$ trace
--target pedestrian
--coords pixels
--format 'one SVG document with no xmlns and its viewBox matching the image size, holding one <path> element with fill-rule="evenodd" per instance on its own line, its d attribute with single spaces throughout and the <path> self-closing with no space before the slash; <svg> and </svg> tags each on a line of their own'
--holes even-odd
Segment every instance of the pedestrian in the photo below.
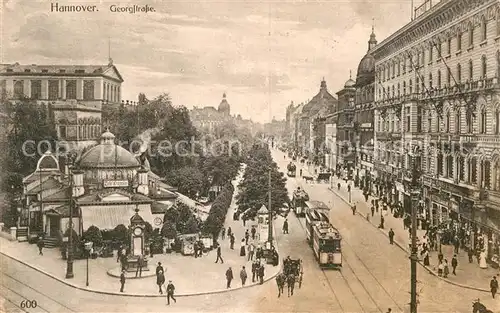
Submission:
<svg viewBox="0 0 500 313">
<path fill-rule="evenodd" d="M 449 273 L 449 271 L 448 262 L 446 258 L 444 261 L 443 276 L 445 278 L 447 278 Z"/>
<path fill-rule="evenodd" d="M 350 183 L 347 187 L 348 192 L 351 192 L 351 188 Z M 347 184 L 347 181 L 346 182 Z"/>
<path fill-rule="evenodd" d="M 438 276 L 441 277 L 443 276 L 444 264 L 443 262 L 440 262 L 438 266 Z"/>
<path fill-rule="evenodd" d="M 454 253 L 457 254 L 459 253 L 460 240 L 459 240 L 458 236 L 455 236 L 453 241 L 454 245 L 454 251 L 455 249 Z"/>
<path fill-rule="evenodd" d="M 387 313 L 391 313 L 392 311 L 392 309 L 390 308 L 388 308 Z"/>
<path fill-rule="evenodd" d="M 126 280 L 125 274 L 125 270 L 122 270 L 120 277 L 120 281 L 121 285 L 120 292 L 123 292 L 124 291 L 124 287 Z"/>
<path fill-rule="evenodd" d="M 231 237 L 232 233 L 232 231 L 231 227 L 228 227 L 227 232 L 227 236 L 230 237 Z"/>
<path fill-rule="evenodd" d="M 154 255 L 153 250 L 153 242 L 151 241 L 149 245 L 150 258 L 151 257 L 152 259 Z"/>
<path fill-rule="evenodd" d="M 215 263 L 219 263 L 218 262 L 220 259 L 222 265 L 224 262 L 221 256 L 221 246 L 222 245 L 218 244 L 217 249 L 217 257 Z"/>
<path fill-rule="evenodd" d="M 353 215 L 357 214 L 356 213 L 356 208 L 357 210 L 356 205 L 354 205 L 351 207 Z"/>
<path fill-rule="evenodd" d="M 375 212 L 375 208 L 372 204 L 371 209 L 371 214 L 373 218 Z"/>
<path fill-rule="evenodd" d="M 135 277 L 142 277 L 142 272 L 143 262 L 144 258 L 143 255 L 139 255 L 139 257 L 137 263 L 136 273 Z"/>
<path fill-rule="evenodd" d="M 234 250 L 235 237 L 233 233 L 231 233 L 230 238 L 230 249 Z"/>
<path fill-rule="evenodd" d="M 260 266 L 258 270 L 259 281 L 260 279 L 259 284 L 261 284 L 262 285 L 264 281 L 264 275 L 265 271 L 264 266 L 263 264 L 260 264 Z"/>
<path fill-rule="evenodd" d="M 225 229 L 226 228 L 222 227 L 221 232 L 221 239 L 224 240 L 225 238 Z"/>
<path fill-rule="evenodd" d="M 240 256 L 246 256 L 246 247 L 245 240 L 244 237 L 241 241 L 240 246 Z"/>
<path fill-rule="evenodd" d="M 438 255 L 438 263 L 442 263 L 444 258 L 444 257 L 441 251 L 440 251 Z"/>
<path fill-rule="evenodd" d="M 340 181 L 337 185 L 338 189 L 339 191 L 341 187 Z"/>
<path fill-rule="evenodd" d="M 381 215 L 380 223 L 378 227 L 378 228 L 383 229 L 384 229 L 384 217 L 385 216 Z"/>
<path fill-rule="evenodd" d="M 394 243 L 394 236 L 395 234 L 392 228 L 390 228 L 390 230 L 388 234 L 389 236 L 390 244 L 393 245 Z"/>
<path fill-rule="evenodd" d="M 498 282 L 495 275 L 490 282 L 490 287 L 491 293 L 493 298 L 495 298 L 496 292 L 497 294 L 498 286 Z"/>
<path fill-rule="evenodd" d="M 161 262 L 158 262 L 156 269 L 156 274 L 157 276 L 160 272 L 160 270 L 163 274 L 164 273 L 164 269 Z"/>
<path fill-rule="evenodd" d="M 231 267 L 229 267 L 228 270 L 227 269 L 225 276 L 226 274 L 227 285 L 227 289 L 231 288 L 231 282 L 233 278 L 233 273 Z"/>
<path fill-rule="evenodd" d="M 253 261 L 253 258 L 255 247 L 253 243 L 251 243 L 248 247 L 248 261 Z"/>
<path fill-rule="evenodd" d="M 120 262 L 122 254 L 122 247 L 121 245 L 117 251 L 117 261 L 115 262 Z"/>
<path fill-rule="evenodd" d="M 245 240 L 245 244 L 248 245 L 248 243 L 250 236 L 248 228 L 245 232 L 245 236 L 244 234 Z"/>
<path fill-rule="evenodd" d="M 199 247 L 197 242 L 196 241 L 193 245 L 194 253 L 194 257 L 197 258 L 198 256 L 198 247 Z"/>
<path fill-rule="evenodd" d="M 429 266 L 430 264 L 429 255 L 429 251 L 426 249 L 422 251 L 423 256 L 424 266 Z"/>
<path fill-rule="evenodd" d="M 473 259 L 474 253 L 472 248 L 469 248 L 468 251 L 468 257 L 469 263 L 473 263 Z"/>
<path fill-rule="evenodd" d="M 453 275 L 456 275 L 456 267 L 458 266 L 458 262 L 457 257 L 458 256 L 454 255 L 451 262 L 452 267 L 452 271 Z"/>
<path fill-rule="evenodd" d="M 39 250 L 39 255 L 42 255 L 43 257 L 43 251 L 42 251 L 44 247 L 44 243 L 43 238 L 41 235 L 38 239 L 37 245 Z"/>
<path fill-rule="evenodd" d="M 301 168 L 299 172 L 300 177 L 302 177 L 303 171 Z"/>
<path fill-rule="evenodd" d="M 167 305 L 170 305 L 170 299 L 172 299 L 176 304 L 176 299 L 174 297 L 175 287 L 170 279 L 168 286 L 167 284 Z"/>
<path fill-rule="evenodd" d="M 256 229 L 253 225 L 251 229 L 251 234 L 252 240 L 255 240 L 256 234 Z"/>
<path fill-rule="evenodd" d="M 252 262 L 252 269 L 251 267 L 252 275 L 252 282 L 256 282 L 255 281 L 257 277 L 258 264 L 257 261 L 253 261 L 255 262 Z"/>
<path fill-rule="evenodd" d="M 240 277 L 242 282 L 242 286 L 245 286 L 245 283 L 248 276 L 246 270 L 245 271 L 245 266 L 243 266 L 240 272 Z"/>
<path fill-rule="evenodd" d="M 283 223 L 283 227 L 282 228 L 283 234 L 288 234 L 288 222 L 286 218 Z"/>
<path fill-rule="evenodd" d="M 159 288 L 159 293 L 162 294 L 163 294 L 162 287 L 163 286 L 165 282 L 165 278 L 164 274 L 162 270 L 160 270 L 157 275 L 157 284 Z"/>
</svg>

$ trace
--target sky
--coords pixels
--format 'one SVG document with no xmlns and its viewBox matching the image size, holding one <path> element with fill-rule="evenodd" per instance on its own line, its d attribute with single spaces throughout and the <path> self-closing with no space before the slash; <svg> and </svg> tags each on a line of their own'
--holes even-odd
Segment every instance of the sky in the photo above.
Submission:
<svg viewBox="0 0 500 313">
<path fill-rule="evenodd" d="M 253 0 L 179 0 L 175 1 L 163 0 L 112 1 L 106 0 L 53 0 L 60 5 L 89 4 L 96 5 L 100 12 L 72 13 L 50 12 L 51 0 L 1 0 L 4 4 L 0 33 L 1 63 L 39 64 L 107 64 L 109 54 L 125 81 L 122 86 L 122 99 L 137 101 L 137 94 L 143 91 L 150 100 L 161 93 L 169 93 L 174 104 L 189 107 L 218 106 L 225 91 L 232 113 L 260 122 L 284 118 L 286 107 L 291 103 L 308 102 L 318 91 L 323 76 L 330 92 L 335 95 L 349 78 L 350 70 L 355 80 L 358 63 L 367 51 L 369 35 L 373 24 L 379 42 L 410 21 L 411 0 L 325 0 L 321 1 Z M 130 14 L 110 12 L 109 7 L 113 4 L 120 6 L 143 5 L 148 4 L 155 12 Z"/>
</svg>

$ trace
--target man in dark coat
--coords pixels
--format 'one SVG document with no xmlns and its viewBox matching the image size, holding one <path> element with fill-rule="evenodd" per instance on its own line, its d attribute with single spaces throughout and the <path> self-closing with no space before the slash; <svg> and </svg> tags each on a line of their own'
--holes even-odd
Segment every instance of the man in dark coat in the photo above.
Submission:
<svg viewBox="0 0 500 313">
<path fill-rule="evenodd" d="M 255 240 L 256 233 L 256 229 L 257 228 L 253 227 L 251 229 L 251 234 L 252 240 Z"/>
<path fill-rule="evenodd" d="M 162 287 L 164 285 L 165 281 L 165 277 L 163 271 L 160 270 L 157 275 L 157 284 L 159 288 L 159 293 L 162 294 L 163 294 Z"/>
<path fill-rule="evenodd" d="M 247 275 L 248 276 L 246 271 L 245 266 L 243 266 L 240 272 L 240 278 L 242 282 L 242 286 L 245 286 L 245 283 L 247 279 Z"/>
<path fill-rule="evenodd" d="M 227 282 L 227 287 L 228 289 L 231 288 L 231 282 L 233 279 L 234 278 L 233 273 L 231 267 L 229 267 L 225 274 Z"/>
<path fill-rule="evenodd" d="M 218 263 L 219 259 L 223 265 L 224 262 L 221 256 L 221 247 L 219 244 L 217 247 L 217 257 L 215 263 Z"/>
<path fill-rule="evenodd" d="M 258 270 L 259 280 L 260 280 L 259 283 L 260 284 L 262 285 L 264 282 L 264 275 L 265 271 L 264 266 L 265 265 L 261 264 Z"/>
<path fill-rule="evenodd" d="M 40 236 L 38 240 L 37 244 L 39 251 L 39 255 L 42 255 L 43 257 L 43 253 L 42 251 L 44 247 L 44 244 L 43 237 Z"/>
<path fill-rule="evenodd" d="M 144 257 L 141 255 L 140 255 L 137 262 L 136 275 L 135 277 L 142 277 L 142 270 Z"/>
<path fill-rule="evenodd" d="M 124 291 L 124 287 L 126 279 L 125 274 L 125 270 L 122 270 L 120 277 L 120 281 L 121 285 L 120 292 L 123 292 Z"/>
<path fill-rule="evenodd" d="M 221 234 L 221 239 L 224 240 L 225 238 L 225 229 L 226 228 L 222 227 Z"/>
<path fill-rule="evenodd" d="M 392 228 L 391 228 L 388 234 L 389 236 L 390 244 L 393 245 L 394 243 L 394 236 L 395 234 Z"/>
<path fill-rule="evenodd" d="M 164 273 L 164 269 L 161 263 L 162 262 L 158 262 L 156 269 L 156 273 L 157 277 L 160 271 Z"/>
<path fill-rule="evenodd" d="M 169 281 L 169 285 L 168 283 L 166 290 L 167 288 L 167 305 L 170 305 L 170 299 L 174 300 L 175 304 L 176 303 L 176 299 L 174 297 L 175 286 L 173 285 L 172 281 Z"/>
<path fill-rule="evenodd" d="M 490 282 L 490 290 L 493 298 L 495 298 L 496 292 L 497 294 L 498 286 L 498 282 L 495 275 L 492 279 Z"/>
<path fill-rule="evenodd" d="M 456 269 L 458 265 L 458 262 L 457 257 L 458 256 L 454 255 L 451 262 L 452 268 L 453 270 L 452 271 L 453 275 L 456 275 Z"/>
<path fill-rule="evenodd" d="M 231 234 L 230 239 L 230 249 L 234 250 L 235 237 L 234 234 Z"/>
<path fill-rule="evenodd" d="M 252 269 L 251 267 L 252 273 L 252 282 L 255 282 L 255 279 L 259 276 L 257 275 L 258 271 L 258 264 L 255 260 L 253 263 L 252 261 Z"/>
<path fill-rule="evenodd" d="M 245 236 L 244 234 L 245 240 L 245 244 L 248 245 L 248 243 L 250 236 L 250 234 L 248 228 L 245 232 Z"/>
<path fill-rule="evenodd" d="M 288 234 L 288 222 L 286 218 L 283 224 L 283 234 Z"/>
</svg>

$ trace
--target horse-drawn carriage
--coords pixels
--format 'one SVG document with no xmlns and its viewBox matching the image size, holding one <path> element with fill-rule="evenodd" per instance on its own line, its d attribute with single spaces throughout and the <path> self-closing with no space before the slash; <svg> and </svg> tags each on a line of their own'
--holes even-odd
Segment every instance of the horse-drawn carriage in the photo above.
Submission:
<svg viewBox="0 0 500 313">
<path fill-rule="evenodd" d="M 284 287 L 286 283 L 288 291 L 288 296 L 293 295 L 295 283 L 298 283 L 298 287 L 301 288 L 302 281 L 303 275 L 302 267 L 302 263 L 300 259 L 293 260 L 289 258 L 283 260 L 283 272 L 276 277 L 276 281 L 278 286 L 278 298 L 284 291 Z"/>
<path fill-rule="evenodd" d="M 287 166 L 287 175 L 290 177 L 295 177 L 296 175 L 296 165 L 294 163 L 290 162 Z"/>
</svg>

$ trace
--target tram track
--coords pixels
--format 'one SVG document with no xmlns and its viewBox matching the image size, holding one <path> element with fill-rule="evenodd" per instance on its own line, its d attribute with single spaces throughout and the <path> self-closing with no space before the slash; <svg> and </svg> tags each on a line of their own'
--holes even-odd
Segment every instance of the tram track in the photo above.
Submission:
<svg viewBox="0 0 500 313">
<path fill-rule="evenodd" d="M 388 301 L 384 304 L 397 309 L 404 313 L 404 309 L 384 286 L 382 283 L 373 273 L 355 250 L 353 246 L 343 237 L 342 242 L 351 252 L 343 251 L 343 266 L 342 270 L 332 271 L 327 270 L 321 269 L 323 277 L 325 278 L 328 286 L 343 312 L 346 312 L 345 305 L 342 305 L 339 295 L 336 293 L 331 281 L 335 281 L 341 278 L 345 283 L 362 312 L 373 312 L 374 309 L 379 312 L 384 313 L 386 308 L 382 306 L 381 301 L 377 301 L 378 297 L 374 296 L 373 290 L 379 289 L 384 296 Z M 376 285 L 367 286 L 367 285 L 355 270 L 354 260 L 360 264 L 362 269 L 372 278 Z M 303 221 L 297 218 L 302 229 L 305 234 L 305 226 L 303 225 Z M 345 221 L 337 215 L 335 218 L 341 222 Z M 295 184 L 303 188 L 305 187 L 295 180 Z M 355 283 L 345 275 L 353 277 L 355 279 L 356 283 Z M 344 273 L 345 269 L 349 269 L 349 273 Z M 365 294 L 366 296 L 361 297 L 360 294 Z M 357 288 L 359 292 L 355 292 Z M 361 287 L 356 288 L 356 285 Z M 336 274 L 331 274 L 333 272 Z"/>
<path fill-rule="evenodd" d="M 1 289 L 0 296 L 17 308 L 22 312 L 30 313 L 41 312 L 77 312 L 72 309 L 61 302 L 27 284 L 2 270 L 0 273 L 0 291 Z M 25 306 L 24 309 L 21 304 L 24 300 Z M 30 290 L 27 292 L 22 292 L 23 288 L 25 290 Z M 20 263 L 17 261 L 12 259 L 13 262 Z M 28 301 L 31 305 L 27 305 Z M 6 268 L 3 265 L 2 268 Z M 27 295 L 29 292 L 30 296 Z"/>
</svg>

